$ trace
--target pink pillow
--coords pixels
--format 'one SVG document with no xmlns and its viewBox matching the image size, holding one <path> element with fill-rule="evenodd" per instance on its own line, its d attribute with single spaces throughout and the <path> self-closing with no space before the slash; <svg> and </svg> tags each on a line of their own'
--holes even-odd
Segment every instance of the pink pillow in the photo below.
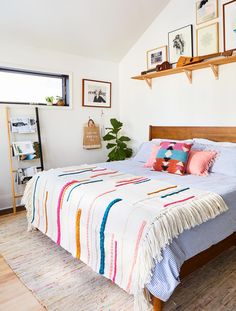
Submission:
<svg viewBox="0 0 236 311">
<path fill-rule="evenodd" d="M 151 151 L 151 153 L 147 161 L 144 166 L 145 167 L 150 168 L 148 167 L 153 167 L 154 163 L 155 163 L 157 154 L 160 148 L 160 146 L 158 145 L 153 145 Z"/>
<path fill-rule="evenodd" d="M 207 176 L 210 168 L 214 161 L 217 154 L 217 152 L 213 151 L 212 151 L 211 151 L 192 150 L 189 155 L 186 172 L 189 174 L 201 176 Z"/>
</svg>

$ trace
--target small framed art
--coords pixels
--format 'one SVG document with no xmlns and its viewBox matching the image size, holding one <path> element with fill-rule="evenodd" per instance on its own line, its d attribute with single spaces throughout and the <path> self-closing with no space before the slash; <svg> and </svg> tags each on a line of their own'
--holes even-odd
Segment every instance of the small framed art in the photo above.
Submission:
<svg viewBox="0 0 236 311">
<path fill-rule="evenodd" d="M 147 51 L 147 70 L 155 68 L 156 66 L 161 64 L 166 61 L 167 61 L 167 46 L 163 46 Z"/>
<path fill-rule="evenodd" d="M 204 23 L 217 18 L 218 16 L 218 0 L 202 0 L 196 2 L 196 21 L 197 25 Z"/>
<path fill-rule="evenodd" d="M 219 51 L 219 23 L 217 22 L 197 29 L 196 33 L 197 47 L 197 56 L 201 56 L 209 54 L 218 53 Z"/>
<path fill-rule="evenodd" d="M 224 51 L 231 50 L 235 50 L 236 48 L 236 0 L 233 0 L 223 5 L 223 19 L 224 39 Z"/>
<path fill-rule="evenodd" d="M 87 107 L 109 108 L 111 107 L 111 90 L 112 86 L 111 82 L 100 81 L 96 80 L 83 79 L 82 82 L 82 106 Z"/>
<path fill-rule="evenodd" d="M 177 62 L 180 56 L 187 56 L 192 57 L 193 55 L 193 25 L 189 25 L 168 33 L 168 42 L 169 58 L 169 62 L 173 64 Z"/>
</svg>

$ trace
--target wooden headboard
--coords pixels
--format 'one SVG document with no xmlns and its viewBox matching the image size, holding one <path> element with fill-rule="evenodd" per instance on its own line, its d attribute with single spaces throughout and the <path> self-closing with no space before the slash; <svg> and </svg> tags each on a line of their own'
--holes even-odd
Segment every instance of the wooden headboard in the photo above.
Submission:
<svg viewBox="0 0 236 311">
<path fill-rule="evenodd" d="M 202 138 L 209 139 L 213 141 L 223 141 L 236 142 L 236 127 L 227 127 L 195 126 L 191 127 L 187 126 L 153 126 L 149 125 L 149 141 L 155 138 L 172 139 L 181 140 L 195 138 Z"/>
</svg>

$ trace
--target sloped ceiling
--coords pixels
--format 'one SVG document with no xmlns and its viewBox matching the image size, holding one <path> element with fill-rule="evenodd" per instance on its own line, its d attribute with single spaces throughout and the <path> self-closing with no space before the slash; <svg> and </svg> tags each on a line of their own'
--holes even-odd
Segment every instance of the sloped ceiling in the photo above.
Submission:
<svg viewBox="0 0 236 311">
<path fill-rule="evenodd" d="M 0 0 L 0 33 L 1 43 L 6 42 L 27 45 L 42 48 L 61 51 L 75 54 L 118 62 L 123 57 L 142 34 L 168 3 L 171 0 L 39 0 Z"/>
</svg>

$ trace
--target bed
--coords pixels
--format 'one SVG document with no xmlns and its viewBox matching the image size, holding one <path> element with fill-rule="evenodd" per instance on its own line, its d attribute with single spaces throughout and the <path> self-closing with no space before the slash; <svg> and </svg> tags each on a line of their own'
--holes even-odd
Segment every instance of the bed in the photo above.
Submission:
<svg viewBox="0 0 236 311">
<path fill-rule="evenodd" d="M 160 172 L 154 172 L 149 169 L 144 168 L 142 163 L 132 160 L 111 163 L 103 163 L 98 166 L 106 169 L 115 170 L 138 176 L 144 176 L 149 180 L 164 180 L 167 178 L 172 183 L 191 186 L 203 190 L 208 189 L 222 196 L 226 203 L 230 207 L 228 211 L 216 217 L 216 218 L 184 232 L 174 239 L 171 244 L 166 246 L 162 253 L 163 259 L 157 263 L 152 272 L 152 277 L 146 288 L 152 297 L 153 305 L 153 310 L 158 311 L 162 310 L 163 301 L 167 301 L 176 287 L 179 283 L 179 276 L 183 277 L 190 273 L 210 260 L 226 249 L 236 244 L 236 207 L 233 205 L 236 198 L 236 177 L 230 177 L 218 174 L 213 174 L 206 178 L 188 175 L 184 176 L 180 176 L 168 174 L 164 174 Z M 179 140 L 187 139 L 197 137 L 210 139 L 214 141 L 227 141 L 236 142 L 236 128 L 224 127 L 166 127 L 150 126 L 149 135 L 150 140 L 157 138 Z M 46 207 L 48 197 L 44 197 L 44 201 L 38 202 L 38 206 Z M 44 231 L 40 225 L 38 220 L 34 226 L 42 231 Z M 61 243 L 57 243 L 68 250 L 66 242 Z M 45 232 L 54 240 L 53 235 L 47 232 L 46 227 Z M 202 236 L 208 236 L 203 241 Z"/>
<path fill-rule="evenodd" d="M 155 126 L 149 125 L 149 140 L 157 138 L 175 139 L 182 140 L 196 137 L 203 138 L 218 142 L 227 141 L 232 142 L 236 142 L 236 127 L 206 127 L 200 126 L 190 127 Z M 219 241 L 212 242 L 212 246 L 202 250 L 202 251 L 186 260 L 183 264 L 180 269 L 180 279 L 183 278 L 199 268 L 214 258 L 225 250 L 231 247 L 236 245 L 236 225 L 233 224 L 232 229 L 235 225 L 235 228 L 233 232 L 225 232 L 225 238 L 219 237 Z M 153 301 L 153 311 L 161 311 L 163 308 L 163 301 L 159 299 L 152 295 Z M 236 192 L 236 186 L 234 184 L 232 192 Z M 235 223 L 236 219 L 234 215 L 233 220 Z"/>
</svg>

